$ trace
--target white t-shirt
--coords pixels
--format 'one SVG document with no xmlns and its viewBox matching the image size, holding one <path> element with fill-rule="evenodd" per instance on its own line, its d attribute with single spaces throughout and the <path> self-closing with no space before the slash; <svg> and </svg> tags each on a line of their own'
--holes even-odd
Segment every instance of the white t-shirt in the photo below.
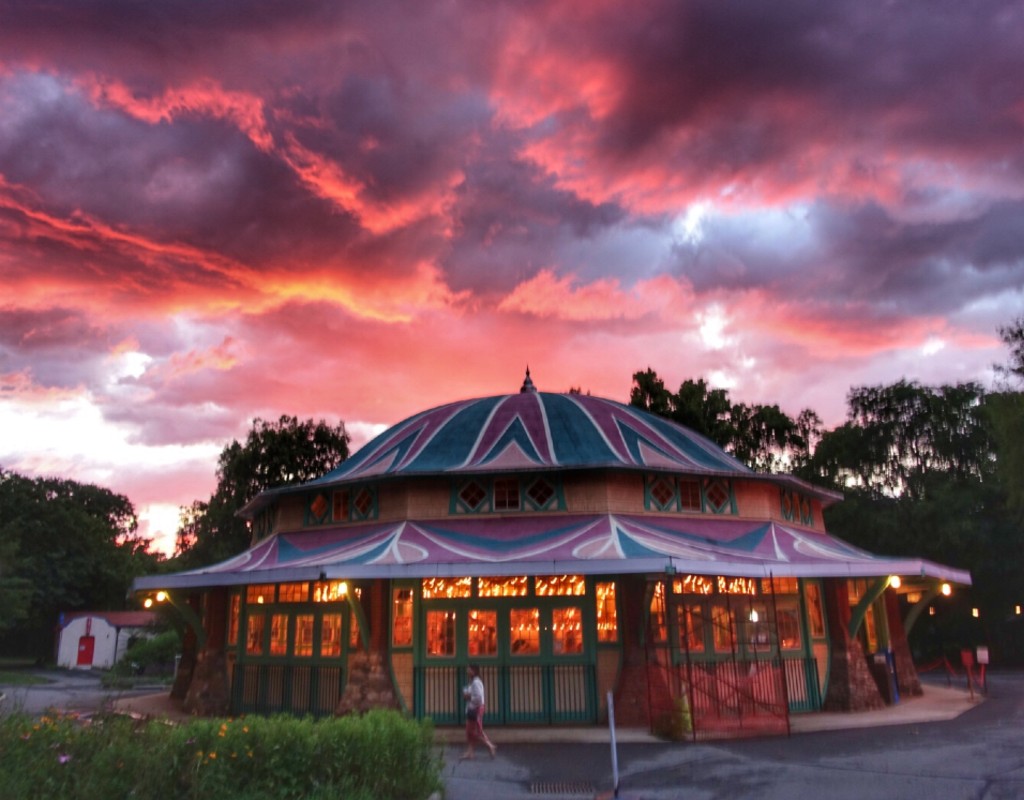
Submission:
<svg viewBox="0 0 1024 800">
<path fill-rule="evenodd" d="M 469 708 L 476 709 L 485 705 L 485 691 L 483 682 L 479 676 L 475 676 L 467 688 L 468 701 L 467 705 Z"/>
</svg>

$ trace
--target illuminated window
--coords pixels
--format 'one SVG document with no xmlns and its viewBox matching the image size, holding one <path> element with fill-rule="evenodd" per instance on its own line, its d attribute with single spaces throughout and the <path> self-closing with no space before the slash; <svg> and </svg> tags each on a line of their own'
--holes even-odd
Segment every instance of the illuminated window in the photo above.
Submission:
<svg viewBox="0 0 1024 800">
<path fill-rule="evenodd" d="M 246 588 L 246 598 L 247 604 L 258 604 L 273 603 L 275 600 L 275 586 L 272 584 L 264 584 L 260 585 L 251 585 Z"/>
<path fill-rule="evenodd" d="M 273 614 L 271 617 L 271 623 L 269 653 L 274 656 L 280 656 L 287 655 L 288 633 L 288 615 L 284 614 Z"/>
<path fill-rule="evenodd" d="M 478 578 L 478 593 L 480 597 L 517 597 L 526 596 L 528 592 L 528 579 L 525 575 L 516 577 L 484 578 Z"/>
<path fill-rule="evenodd" d="M 513 656 L 537 655 L 540 651 L 539 626 L 539 609 L 535 608 L 510 610 L 510 651 Z"/>
<path fill-rule="evenodd" d="M 471 610 L 468 616 L 468 651 L 470 656 L 495 656 L 497 652 L 497 612 L 491 611 Z"/>
<path fill-rule="evenodd" d="M 338 614 L 324 614 L 321 623 L 321 644 L 320 651 L 321 657 L 339 657 L 341 653 L 342 616 Z"/>
<path fill-rule="evenodd" d="M 712 609 L 711 619 L 714 647 L 717 652 L 734 652 L 736 647 L 735 617 L 733 612 L 724 606 L 714 605 Z"/>
<path fill-rule="evenodd" d="M 428 656 L 435 657 L 451 657 L 455 655 L 456 635 L 456 611 L 428 611 L 426 615 L 426 651 Z"/>
<path fill-rule="evenodd" d="M 396 588 L 393 592 L 393 617 L 392 644 L 396 647 L 408 647 L 412 645 L 413 630 L 412 625 L 413 601 L 413 591 L 409 588 Z"/>
<path fill-rule="evenodd" d="M 616 593 L 616 583 L 596 583 L 596 604 L 597 638 L 598 642 L 618 642 L 618 635 Z"/>
<path fill-rule="evenodd" d="M 752 578 L 722 576 L 718 576 L 717 581 L 718 594 L 742 595 L 757 596 L 757 580 Z"/>
<path fill-rule="evenodd" d="M 560 576 L 540 576 L 535 579 L 535 591 L 538 596 L 580 596 L 586 594 L 586 585 L 585 578 L 581 575 L 564 575 Z"/>
<path fill-rule="evenodd" d="M 263 648 L 265 625 L 265 615 L 261 613 L 256 613 L 249 616 L 247 621 L 246 644 L 246 653 L 249 655 L 259 655 L 263 653 Z"/>
<path fill-rule="evenodd" d="M 438 599 L 469 598 L 472 594 L 472 579 L 468 577 L 461 578 L 431 578 L 422 580 L 422 599 Z"/>
<path fill-rule="evenodd" d="M 769 594 L 774 590 L 775 594 L 798 594 L 798 579 L 790 577 L 777 578 L 768 579 L 761 579 L 761 586 L 762 593 Z"/>
<path fill-rule="evenodd" d="M 710 576 L 687 574 L 673 579 L 673 589 L 675 594 L 690 594 L 705 595 L 712 594 L 714 590 L 714 581 Z"/>
<path fill-rule="evenodd" d="M 759 604 L 753 604 L 745 611 L 746 617 L 745 621 L 747 645 L 749 649 L 755 652 L 765 652 L 770 650 L 772 646 L 772 632 L 766 606 Z"/>
<path fill-rule="evenodd" d="M 568 607 L 552 609 L 552 646 L 554 655 L 570 655 L 581 654 L 583 650 L 582 619 L 582 609 L 577 607 Z"/>
<path fill-rule="evenodd" d="M 663 583 L 659 582 L 655 585 L 649 609 L 649 621 L 651 634 L 655 642 L 665 642 L 667 639 L 667 632 L 665 608 L 665 591 Z"/>
<path fill-rule="evenodd" d="M 704 608 L 701 604 L 687 604 L 680 607 L 679 612 L 679 640 L 683 648 L 692 653 L 703 653 L 706 649 L 706 624 Z"/>
<path fill-rule="evenodd" d="M 879 648 L 877 628 L 875 616 L 870 608 L 864 618 L 864 627 L 867 643 L 867 648 L 868 652 L 876 652 Z"/>
<path fill-rule="evenodd" d="M 238 639 L 241 598 L 240 594 L 232 594 L 230 598 L 228 633 L 228 644 L 233 645 L 237 645 Z"/>
<path fill-rule="evenodd" d="M 777 613 L 777 623 L 780 648 L 786 650 L 796 650 L 801 648 L 801 629 L 798 609 L 794 606 L 779 606 Z"/>
<path fill-rule="evenodd" d="M 313 588 L 313 601 L 317 603 L 326 603 L 341 602 L 346 599 L 348 591 L 348 584 L 344 581 L 334 580 L 336 581 L 319 581 L 314 583 Z"/>
<path fill-rule="evenodd" d="M 807 610 L 810 633 L 813 638 L 823 638 L 825 634 L 825 627 L 820 588 L 817 582 L 806 581 L 804 587 L 804 593 Z"/>
<path fill-rule="evenodd" d="M 298 657 L 311 657 L 313 654 L 313 644 L 314 618 L 312 614 L 302 614 L 296 616 L 296 623 L 294 655 Z"/>
<path fill-rule="evenodd" d="M 519 484 L 518 479 L 495 479 L 493 486 L 493 509 L 496 511 L 519 510 L 520 506 Z"/>
<path fill-rule="evenodd" d="M 297 602 L 307 602 L 309 598 L 309 587 L 307 583 L 287 583 L 279 585 L 278 596 L 278 601 L 282 603 Z"/>
</svg>

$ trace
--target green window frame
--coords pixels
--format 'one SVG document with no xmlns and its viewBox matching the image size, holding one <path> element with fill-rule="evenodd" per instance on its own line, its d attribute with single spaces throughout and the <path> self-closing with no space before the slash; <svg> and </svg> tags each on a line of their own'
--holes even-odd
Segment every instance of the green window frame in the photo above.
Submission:
<svg viewBox="0 0 1024 800">
<path fill-rule="evenodd" d="M 308 495 L 306 499 L 304 521 L 304 527 L 315 527 L 324 525 L 373 520 L 379 518 L 379 501 L 377 485 L 367 483 L 341 487 L 333 490 L 324 490 Z"/>
<path fill-rule="evenodd" d="M 564 492 L 560 478 L 542 473 L 536 474 L 489 476 L 472 476 L 452 483 L 449 510 L 450 515 L 529 512 L 544 511 L 565 511 L 566 507 Z"/>
</svg>

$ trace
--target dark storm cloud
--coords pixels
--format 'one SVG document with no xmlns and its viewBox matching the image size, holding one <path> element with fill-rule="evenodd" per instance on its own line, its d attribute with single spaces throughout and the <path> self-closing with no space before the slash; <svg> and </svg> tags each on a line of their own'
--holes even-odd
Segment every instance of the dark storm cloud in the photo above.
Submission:
<svg viewBox="0 0 1024 800">
<path fill-rule="evenodd" d="M 566 263 L 561 257 L 568 242 L 591 239 L 623 220 L 626 212 L 612 203 L 593 204 L 555 185 L 553 178 L 543 174 L 535 164 L 511 156 L 512 147 L 496 144 L 480 154 L 467 169 L 464 182 L 458 186 L 452 208 L 454 231 L 450 253 L 443 259 L 446 275 L 455 289 L 468 288 L 482 294 L 508 292 L 517 284 L 532 277 L 541 269 L 557 264 L 570 272 L 583 271 L 592 278 L 602 276 L 585 263 Z M 512 134 L 497 136 L 497 141 L 507 140 Z"/>
<path fill-rule="evenodd" d="M 949 220 L 913 221 L 898 219 L 878 204 L 849 205 L 821 200 L 801 213 L 778 214 L 766 223 L 758 214 L 716 218 L 705 225 L 699 242 L 677 245 L 674 266 L 701 291 L 760 289 L 779 297 L 805 298 L 835 306 L 837 315 L 847 303 L 857 313 L 873 303 L 913 315 L 951 315 L 964 306 L 987 296 L 1020 291 L 1024 274 L 1024 201 L 1004 201 Z"/>
<path fill-rule="evenodd" d="M 735 168 L 764 163 L 781 155 L 798 156 L 800 148 L 825 136 L 857 142 L 974 150 L 984 141 L 1003 150 L 1019 150 L 1022 125 L 1018 76 L 1024 71 L 1024 13 L 1018 3 L 842 2 L 725 3 L 709 0 L 705 2 L 665 3 L 648 15 L 624 8 L 615 20 L 603 20 L 592 36 L 567 36 L 568 46 L 592 47 L 595 37 L 622 79 L 619 98 L 598 135 L 605 158 L 629 160 L 647 148 L 663 146 L 667 134 L 690 131 L 697 146 L 678 155 L 695 172 L 714 171 L 723 162 Z"/>
</svg>

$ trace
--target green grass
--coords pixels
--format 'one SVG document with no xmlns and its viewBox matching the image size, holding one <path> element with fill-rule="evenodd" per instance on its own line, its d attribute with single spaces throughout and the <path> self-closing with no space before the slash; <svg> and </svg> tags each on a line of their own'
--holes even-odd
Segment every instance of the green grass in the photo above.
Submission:
<svg viewBox="0 0 1024 800">
<path fill-rule="evenodd" d="M 0 686 L 25 686 L 45 684 L 53 682 L 48 679 L 23 671 L 4 669 L 0 668 Z"/>
</svg>

